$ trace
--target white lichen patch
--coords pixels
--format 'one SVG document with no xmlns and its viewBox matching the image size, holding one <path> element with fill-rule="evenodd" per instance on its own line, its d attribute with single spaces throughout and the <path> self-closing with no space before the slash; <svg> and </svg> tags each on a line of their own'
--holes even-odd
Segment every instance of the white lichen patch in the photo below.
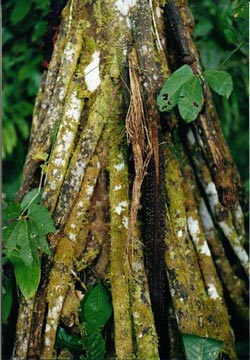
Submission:
<svg viewBox="0 0 250 360">
<path fill-rule="evenodd" d="M 52 190 L 56 190 L 57 186 L 56 188 L 56 182 L 54 181 L 53 180 L 50 184 L 51 191 Z"/>
<path fill-rule="evenodd" d="M 122 219 L 122 223 L 127 230 L 128 228 L 128 217 L 124 216 Z"/>
<path fill-rule="evenodd" d="M 122 187 L 121 185 L 117 185 L 114 187 L 114 191 L 117 191 L 123 188 Z"/>
<path fill-rule="evenodd" d="M 229 225 L 225 222 L 227 221 L 221 221 L 220 220 L 219 225 L 223 232 L 226 237 L 230 237 L 231 236 L 233 232 Z"/>
<path fill-rule="evenodd" d="M 214 228 L 214 226 L 210 213 L 209 213 L 205 203 L 203 199 L 202 199 L 200 204 L 199 211 L 200 216 L 202 220 L 203 225 L 205 229 L 205 230 L 210 231 Z"/>
<path fill-rule="evenodd" d="M 51 341 L 49 337 L 45 337 L 45 343 L 46 347 L 49 347 L 51 345 Z M 48 332 L 50 330 L 47 330 L 47 325 L 46 328 L 45 332 Z"/>
<path fill-rule="evenodd" d="M 115 6 L 120 13 L 124 16 L 127 16 L 131 7 L 132 7 L 136 4 L 137 0 L 118 0 L 115 2 Z"/>
<path fill-rule="evenodd" d="M 199 240 L 200 230 L 198 220 L 195 219 L 191 217 L 189 217 L 188 216 L 187 221 L 188 230 L 192 238 L 192 239 L 196 245 L 198 244 Z"/>
<path fill-rule="evenodd" d="M 206 194 L 207 194 L 210 206 L 213 208 L 219 203 L 218 195 L 216 187 L 214 183 L 212 182 L 210 182 L 207 186 L 205 190 Z"/>
<path fill-rule="evenodd" d="M 161 9 L 158 5 L 155 10 L 156 15 L 159 19 L 161 16 Z"/>
<path fill-rule="evenodd" d="M 128 205 L 128 202 L 127 201 L 123 201 L 121 202 L 117 205 L 115 209 L 115 214 L 116 212 L 119 216 L 123 210 L 124 211 L 127 207 Z"/>
<path fill-rule="evenodd" d="M 68 235 L 69 239 L 73 241 L 76 241 L 76 234 L 70 232 Z"/>
<path fill-rule="evenodd" d="M 124 170 L 125 166 L 125 164 L 126 163 L 122 162 L 113 166 L 115 167 L 114 168 L 118 171 Z"/>
<path fill-rule="evenodd" d="M 92 55 L 92 60 L 90 64 L 86 67 L 84 71 L 85 75 L 85 80 L 87 88 L 90 92 L 92 92 L 96 90 L 99 86 L 101 82 L 100 75 L 99 67 L 100 59 L 100 53 L 99 51 L 95 51 Z"/>
<path fill-rule="evenodd" d="M 62 168 L 65 164 L 65 160 L 61 158 L 56 158 L 54 162 L 55 165 L 59 167 L 62 166 Z M 55 173 L 53 170 L 53 175 Z"/>
<path fill-rule="evenodd" d="M 205 241 L 201 247 L 200 252 L 202 254 L 207 256 L 211 256 L 211 254 L 210 250 L 206 241 Z"/>
<path fill-rule="evenodd" d="M 233 247 L 236 255 L 240 261 L 243 267 L 248 271 L 249 265 L 249 258 L 247 253 L 244 248 L 238 245 L 236 245 Z"/>
<path fill-rule="evenodd" d="M 191 129 L 189 129 L 187 133 L 187 138 L 188 142 L 190 145 L 194 145 L 196 141 L 195 137 Z"/>
<path fill-rule="evenodd" d="M 92 185 L 88 185 L 86 189 L 86 194 L 87 196 L 91 196 L 93 194 L 94 186 Z"/>
<path fill-rule="evenodd" d="M 243 214 L 242 209 L 240 205 L 238 205 L 236 209 L 234 214 L 236 219 L 236 220 L 241 221 L 243 220 Z"/>
<path fill-rule="evenodd" d="M 220 297 L 214 284 L 208 284 L 208 287 L 207 292 L 210 298 L 215 299 L 221 298 Z"/>
<path fill-rule="evenodd" d="M 183 235 L 183 231 L 181 230 L 179 230 L 177 234 L 178 238 L 181 238 Z"/>
<path fill-rule="evenodd" d="M 142 45 L 141 50 L 142 48 L 142 52 L 146 54 L 148 51 L 148 49 L 146 45 Z"/>
</svg>

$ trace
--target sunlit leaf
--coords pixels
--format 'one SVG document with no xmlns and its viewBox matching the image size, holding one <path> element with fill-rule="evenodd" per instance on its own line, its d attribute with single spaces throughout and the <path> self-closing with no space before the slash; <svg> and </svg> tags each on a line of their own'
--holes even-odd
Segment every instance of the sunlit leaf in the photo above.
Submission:
<svg viewBox="0 0 250 360">
<path fill-rule="evenodd" d="M 202 88 L 200 82 L 199 77 L 195 76 L 193 76 L 189 81 L 185 83 L 181 89 L 181 90 L 178 102 L 178 107 L 180 114 L 184 121 L 188 123 L 195 120 L 200 112 L 202 107 Z"/>
<path fill-rule="evenodd" d="M 218 93 L 219 95 L 229 97 L 233 89 L 233 82 L 231 77 L 230 74 L 224 71 L 212 70 L 207 70 L 204 72 L 204 76 L 206 80 L 214 91 Z"/>
<path fill-rule="evenodd" d="M 185 83 L 193 77 L 193 72 L 191 68 L 187 65 L 184 65 L 173 73 L 169 78 L 164 84 L 162 89 L 157 99 L 157 104 L 161 112 L 170 110 L 177 104 L 181 88 Z"/>
</svg>

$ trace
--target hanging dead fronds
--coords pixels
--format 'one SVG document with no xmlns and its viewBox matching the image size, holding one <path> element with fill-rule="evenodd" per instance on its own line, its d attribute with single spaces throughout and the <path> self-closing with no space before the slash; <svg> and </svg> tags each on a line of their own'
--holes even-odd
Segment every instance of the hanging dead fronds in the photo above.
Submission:
<svg viewBox="0 0 250 360">
<path fill-rule="evenodd" d="M 126 128 L 128 141 L 132 146 L 134 165 L 135 175 L 133 183 L 131 205 L 129 219 L 129 226 L 127 250 L 128 256 L 133 252 L 133 239 L 138 210 L 140 205 L 141 187 L 150 159 L 153 153 L 152 145 L 149 134 L 149 130 L 145 119 L 145 115 L 138 76 L 136 69 L 138 68 L 138 64 L 135 50 L 133 49 L 129 56 L 129 66 L 130 88 L 130 103 L 126 119 Z"/>
</svg>

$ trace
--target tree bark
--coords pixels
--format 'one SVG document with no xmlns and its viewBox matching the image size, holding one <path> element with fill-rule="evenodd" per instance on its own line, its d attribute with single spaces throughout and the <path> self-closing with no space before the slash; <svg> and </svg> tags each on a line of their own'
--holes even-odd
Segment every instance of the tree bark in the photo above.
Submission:
<svg viewBox="0 0 250 360">
<path fill-rule="evenodd" d="M 70 0 L 62 11 L 60 27 L 49 66 L 43 76 L 35 107 L 29 149 L 25 165 L 22 185 L 17 195 L 18 201 L 38 183 L 42 153 L 49 154 L 48 168 L 43 186 L 42 202 L 53 216 L 57 231 L 55 235 L 48 237 L 53 255 L 42 259 L 42 279 L 36 295 L 27 302 L 20 298 L 13 359 L 56 359 L 59 355 L 55 348 L 56 331 L 61 321 L 71 329 L 77 324 L 77 315 L 72 325 L 72 311 L 64 310 L 77 307 L 77 301 L 74 297 L 76 279 L 73 274 L 89 274 L 86 270 L 89 266 L 110 283 L 114 318 L 114 342 L 112 351 L 120 359 L 143 359 L 176 358 L 184 355 L 180 337 L 183 333 L 223 340 L 222 353 L 233 359 L 237 359 L 230 323 L 232 313 L 240 314 L 243 323 L 247 323 L 246 287 L 244 270 L 248 273 L 248 260 L 244 245 L 245 238 L 244 221 L 239 198 L 240 179 L 224 139 L 208 85 L 204 87 L 206 101 L 202 112 L 191 125 L 185 125 L 177 113 L 160 114 L 156 104 L 157 95 L 171 72 L 184 63 L 188 63 L 196 74 L 201 72 L 198 53 L 191 37 L 193 22 L 186 1 L 166 1 L 138 0 L 130 1 Z M 229 262 L 232 256 L 237 266 Z M 230 315 L 227 307 L 230 300 Z"/>
</svg>

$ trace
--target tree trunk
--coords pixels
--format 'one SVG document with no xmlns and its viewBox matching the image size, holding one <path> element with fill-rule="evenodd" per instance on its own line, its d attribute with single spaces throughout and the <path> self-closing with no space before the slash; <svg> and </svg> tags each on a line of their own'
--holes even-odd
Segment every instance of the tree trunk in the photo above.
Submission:
<svg viewBox="0 0 250 360">
<path fill-rule="evenodd" d="M 50 154 L 43 189 L 42 202 L 53 216 L 57 233 L 48 237 L 53 256 L 42 256 L 42 277 L 38 291 L 31 300 L 20 299 L 13 359 L 58 359 L 63 349 L 55 350 L 56 333 L 60 323 L 72 330 L 77 325 L 79 301 L 75 294 L 76 286 L 81 275 L 94 278 L 88 268 L 94 269 L 100 278 L 110 283 L 113 309 L 114 342 L 106 352 L 120 359 L 135 359 L 183 358 L 182 333 L 223 341 L 222 358 L 237 359 L 229 315 L 236 314 L 242 324 L 247 324 L 246 284 L 244 271 L 248 272 L 248 261 L 244 246 L 244 225 L 240 179 L 224 139 L 208 85 L 204 89 L 205 102 L 202 112 L 194 122 L 188 125 L 183 122 L 177 113 L 159 113 L 155 100 L 170 72 L 186 63 L 190 65 L 195 73 L 201 73 L 198 53 L 191 37 L 193 21 L 186 1 L 166 1 L 138 0 L 130 1 L 70 0 L 62 12 L 60 26 L 49 67 L 44 73 L 35 106 L 29 151 L 26 160 L 22 185 L 17 196 L 18 201 L 39 182 L 42 153 Z M 71 321 L 73 312 L 76 320 Z"/>
</svg>

